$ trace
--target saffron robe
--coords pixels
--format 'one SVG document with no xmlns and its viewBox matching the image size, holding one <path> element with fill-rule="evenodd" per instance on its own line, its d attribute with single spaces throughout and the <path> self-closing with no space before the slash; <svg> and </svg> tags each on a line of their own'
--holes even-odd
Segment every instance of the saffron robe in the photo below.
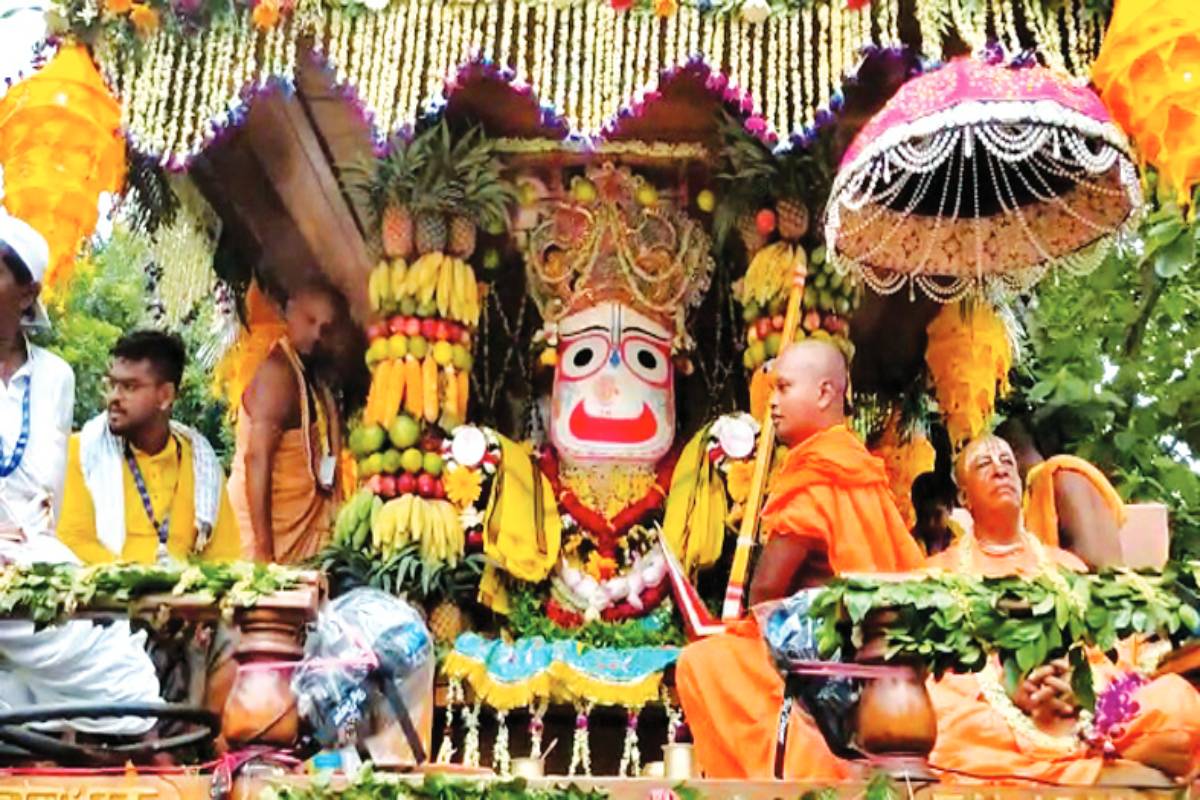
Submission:
<svg viewBox="0 0 1200 800">
<path fill-rule="evenodd" d="M 1092 785 L 1097 781 L 1106 761 L 1081 749 L 1069 751 L 1018 733 L 983 696 L 978 677 L 972 674 L 947 674 L 940 680 L 929 679 L 928 688 L 937 718 L 938 735 L 928 763 L 952 779 L 975 778 L 996 781 L 1033 781 L 1066 785 Z M 1118 754 L 1146 735 L 1173 732 L 1185 733 L 1190 739 L 1194 759 L 1200 755 L 1200 693 L 1179 675 L 1167 675 L 1153 679 L 1133 692 L 1140 711 L 1130 718 L 1114 741 Z M 976 544 L 968 554 L 969 570 L 980 576 L 1036 575 L 1041 569 L 1037 554 L 1028 546 L 998 557 L 982 552 Z M 1120 663 L 1115 666 L 1099 653 L 1090 653 L 1098 690 L 1133 667 L 1139 659 L 1139 643 L 1131 641 L 1122 643 Z M 966 537 L 929 560 L 929 566 L 957 572 L 963 567 L 963 547 L 971 544 L 974 537 Z M 1058 565 L 1085 572 L 1085 564 L 1072 554 L 1055 547 L 1046 547 L 1046 556 Z"/>
<path fill-rule="evenodd" d="M 905 526 L 893 500 L 882 461 L 869 453 L 853 433 L 839 425 L 819 433 L 791 449 L 771 484 L 761 521 L 765 536 L 796 536 L 814 553 L 823 553 L 834 573 L 908 571 L 923 564 L 922 552 Z M 756 621 L 751 617 L 730 625 L 725 633 L 689 644 L 682 652 L 676 670 L 676 688 L 694 739 L 697 764 L 709 778 L 773 778 L 778 725 L 785 681 L 773 663 Z M 833 754 L 813 721 L 795 706 L 789 720 L 784 777 L 791 779 L 838 780 L 849 776 L 848 766 Z"/>
</svg>

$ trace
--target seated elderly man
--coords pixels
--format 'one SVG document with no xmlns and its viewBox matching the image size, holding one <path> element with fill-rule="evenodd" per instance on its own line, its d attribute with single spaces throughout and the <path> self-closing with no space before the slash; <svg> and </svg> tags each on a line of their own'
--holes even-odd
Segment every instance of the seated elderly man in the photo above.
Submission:
<svg viewBox="0 0 1200 800">
<path fill-rule="evenodd" d="M 948 675 L 929 686 L 938 721 L 937 743 L 929 758 L 932 766 L 952 774 L 991 779 L 1020 779 L 1059 784 L 1092 785 L 1099 779 L 1106 758 L 1077 737 L 1079 709 L 1070 690 L 1068 665 L 1057 662 L 1035 669 L 1013 695 L 1006 693 L 999 668 L 994 665 L 975 675 Z M 1034 575 L 1061 567 L 1085 572 L 1083 561 L 1068 552 L 1042 543 L 1025 528 L 1021 517 L 1022 489 L 1016 456 L 1004 440 L 987 435 L 968 444 L 957 461 L 956 481 L 974 521 L 973 530 L 928 561 L 930 566 L 982 576 Z M 1194 775 L 1200 762 L 1200 694 L 1178 675 L 1149 679 L 1133 671 L 1129 663 L 1112 664 L 1099 654 L 1091 654 L 1098 693 L 1128 691 L 1135 702 L 1128 717 L 1109 728 L 1110 755 L 1151 767 L 1177 778 Z"/>
</svg>

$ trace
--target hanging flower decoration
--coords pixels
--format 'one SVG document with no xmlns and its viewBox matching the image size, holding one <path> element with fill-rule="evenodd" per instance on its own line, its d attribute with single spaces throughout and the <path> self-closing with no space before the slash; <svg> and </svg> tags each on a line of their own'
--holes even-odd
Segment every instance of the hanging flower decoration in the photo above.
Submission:
<svg viewBox="0 0 1200 800">
<path fill-rule="evenodd" d="M 158 30 L 160 22 L 158 12 L 145 3 L 133 3 L 129 13 L 130 20 L 139 36 L 148 37 Z"/>
<path fill-rule="evenodd" d="M 747 22 L 757 25 L 765 22 L 770 15 L 771 9 L 767 0 L 743 0 L 740 9 L 740 14 L 742 19 Z"/>
<path fill-rule="evenodd" d="M 889 481 L 889 488 L 906 525 L 911 529 L 917 520 L 911 497 L 912 485 L 917 476 L 935 469 L 936 453 L 933 446 L 923 432 L 914 429 L 907 431 L 902 430 L 900 412 L 893 411 L 881 437 L 873 450 L 874 454 L 883 460 Z"/>
<path fill-rule="evenodd" d="M 678 9 L 678 4 L 677 0 L 655 0 L 654 4 L 654 8 L 656 15 L 662 18 L 670 17 L 675 15 Z"/>
<path fill-rule="evenodd" d="M 963 57 L 908 82 L 862 129 L 843 156 L 827 209 L 826 238 L 835 264 L 843 271 L 854 269 L 879 293 L 888 294 L 913 285 L 935 300 L 952 303 L 971 291 L 1025 291 L 1053 267 L 1084 274 L 1098 265 L 1119 239 L 1132 234 L 1142 203 L 1139 181 L 1124 134 L 1113 124 L 1098 97 L 1086 87 L 1078 86 L 1041 67 L 1014 68 Z"/>
<path fill-rule="evenodd" d="M 988 304 L 980 303 L 970 306 L 962 304 L 944 306 L 927 328 L 928 342 L 925 356 L 935 396 L 952 442 L 957 447 L 980 434 L 986 427 L 994 412 L 997 393 L 1008 393 L 1008 374 L 1013 362 L 1013 350 L 1008 328 L 997 312 Z"/>
<path fill-rule="evenodd" d="M 63 47 L 44 68 L 12 88 L 0 101 L 0 160 L 5 176 L 4 205 L 9 213 L 25 220 L 45 237 L 50 247 L 51 262 L 42 282 L 48 292 L 60 291 L 70 278 L 79 242 L 96 228 L 99 194 L 116 191 L 122 186 L 125 172 L 125 144 L 120 132 L 120 111 L 83 46 Z"/>
<path fill-rule="evenodd" d="M 104 0 L 104 7 L 107 12 L 116 15 L 126 14 L 130 11 L 133 5 L 132 0 Z"/>
<path fill-rule="evenodd" d="M 1189 202 L 1192 189 L 1200 180 L 1200 117 L 1195 113 L 1200 104 L 1200 17 L 1192 0 L 1122 0 L 1115 8 L 1099 54 L 1092 68 L 1092 78 L 1113 118 L 1133 137 L 1140 155 L 1159 170 L 1177 192 L 1180 204 Z"/>
<path fill-rule="evenodd" d="M 275 27 L 278 23 L 280 18 L 280 7 L 277 0 L 258 0 L 252 13 L 252 20 L 255 26 L 261 30 L 268 30 Z"/>
</svg>

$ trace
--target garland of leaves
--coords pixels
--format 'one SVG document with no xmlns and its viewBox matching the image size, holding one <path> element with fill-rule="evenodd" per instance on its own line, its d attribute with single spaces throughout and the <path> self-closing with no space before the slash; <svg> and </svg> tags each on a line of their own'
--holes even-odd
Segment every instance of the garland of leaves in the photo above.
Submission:
<svg viewBox="0 0 1200 800">
<path fill-rule="evenodd" d="M 674 618 L 673 605 L 667 600 L 645 617 L 615 622 L 596 620 L 574 628 L 562 627 L 547 617 L 544 610 L 545 592 L 539 592 L 531 586 L 525 586 L 512 591 L 510 596 L 511 608 L 508 620 L 508 626 L 515 638 L 541 637 L 549 642 L 570 639 L 591 647 L 627 649 L 642 647 L 681 646 L 685 643 L 683 632 Z"/>
<path fill-rule="evenodd" d="M 1030 579 L 1012 578 L 980 579 L 940 572 L 920 579 L 897 581 L 866 578 L 843 578 L 833 581 L 814 603 L 809 614 L 822 622 L 817 643 L 822 654 L 831 655 L 840 648 L 845 658 L 852 658 L 869 634 L 883 634 L 886 659 L 918 660 L 938 677 L 948 670 L 975 672 L 985 667 L 991 654 L 1000 658 L 1010 690 L 1035 667 L 1063 656 L 1071 660 L 1073 688 L 1085 708 L 1095 703 L 1090 670 L 1081 668 L 1086 662 L 1085 645 L 1111 652 L 1120 640 L 1136 634 L 1164 638 L 1176 643 L 1195 635 L 1200 626 L 1200 613 L 1188 598 L 1196 598 L 1195 591 L 1179 589 L 1200 577 L 1200 562 L 1187 562 L 1157 576 L 1117 570 L 1086 576 L 1064 570 Z M 873 612 L 891 612 L 885 620 L 869 619 Z"/>
<path fill-rule="evenodd" d="M 574 784 L 550 788 L 531 788 L 524 779 L 505 781 L 471 780 L 458 779 L 436 774 L 426 775 L 421 783 L 391 774 L 376 773 L 368 763 L 353 781 L 345 785 L 333 786 L 327 777 L 319 776 L 303 784 L 270 785 L 261 790 L 257 800 L 426 800 L 609 800 L 609 793 L 598 789 L 586 789 Z M 886 774 L 879 772 L 872 775 L 860 796 L 861 800 L 899 800 L 902 792 Z M 704 795 L 699 790 L 678 784 L 671 792 L 672 800 L 704 800 Z M 833 787 L 805 791 L 799 800 L 834 800 L 839 794 Z"/>
<path fill-rule="evenodd" d="M 169 565 L 110 564 L 82 567 L 69 564 L 35 564 L 27 566 L 9 565 L 0 570 L 0 616 L 21 617 L 40 625 L 59 623 L 81 609 L 119 609 L 149 594 L 204 594 L 230 614 L 234 608 L 254 606 L 260 598 L 297 586 L 300 573 L 287 567 L 243 562 Z"/>
</svg>

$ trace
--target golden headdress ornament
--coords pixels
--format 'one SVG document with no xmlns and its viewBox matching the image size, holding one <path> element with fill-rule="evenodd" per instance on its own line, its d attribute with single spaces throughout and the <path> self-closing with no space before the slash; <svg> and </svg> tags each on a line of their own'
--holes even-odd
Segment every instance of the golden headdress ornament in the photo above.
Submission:
<svg viewBox="0 0 1200 800">
<path fill-rule="evenodd" d="M 596 190 L 583 200 L 577 191 L 572 200 L 548 200 L 529 236 L 525 257 L 529 290 L 546 324 L 553 326 L 566 315 L 603 301 L 619 301 L 654 319 L 658 319 L 675 333 L 675 350 L 686 350 L 691 345 L 685 328 L 688 311 L 700 303 L 709 286 L 714 265 L 709 237 L 694 220 L 661 200 L 647 205 L 638 201 L 643 179 L 609 163 L 588 170 L 587 177 Z"/>
</svg>

